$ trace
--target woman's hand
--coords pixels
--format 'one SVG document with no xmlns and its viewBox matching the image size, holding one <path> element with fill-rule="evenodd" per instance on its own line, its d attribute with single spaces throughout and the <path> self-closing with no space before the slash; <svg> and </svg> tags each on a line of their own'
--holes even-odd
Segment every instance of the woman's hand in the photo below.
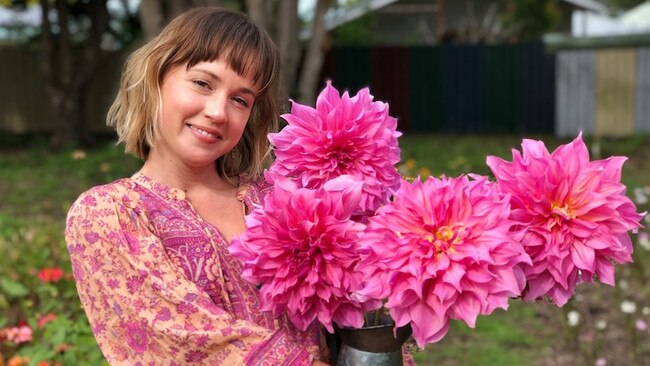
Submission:
<svg viewBox="0 0 650 366">
<path fill-rule="evenodd" d="M 318 360 L 314 360 L 312 364 L 312 366 L 330 366 L 330 365 Z"/>
</svg>

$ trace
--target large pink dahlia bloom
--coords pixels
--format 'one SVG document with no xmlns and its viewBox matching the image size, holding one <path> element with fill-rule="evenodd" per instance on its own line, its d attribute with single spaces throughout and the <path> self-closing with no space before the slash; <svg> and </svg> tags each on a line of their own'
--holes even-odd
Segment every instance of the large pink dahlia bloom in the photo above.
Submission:
<svg viewBox="0 0 650 366">
<path fill-rule="evenodd" d="M 473 328 L 477 316 L 490 314 L 495 308 L 507 309 L 509 297 L 519 296 L 526 281 L 519 265 L 530 262 L 521 245 L 513 239 L 510 230 L 513 224 L 508 217 L 510 213 L 508 201 L 485 177 L 474 176 L 472 181 L 466 175 L 456 178 L 430 178 L 423 183 L 418 180 L 412 183 L 403 181 L 392 202 L 380 208 L 370 220 L 358 247 L 362 258 L 357 268 L 367 273 L 367 284 L 357 294 L 363 299 L 388 299 L 386 306 L 398 327 L 411 323 L 414 338 L 420 347 L 440 340 L 447 332 L 450 319 L 462 320 Z"/>
<path fill-rule="evenodd" d="M 524 293 L 525 300 L 532 300 L 548 295 L 558 306 L 563 306 L 573 294 L 576 286 L 581 281 L 592 282 L 596 275 L 602 283 L 614 285 L 614 268 L 612 262 L 624 263 L 631 262 L 632 245 L 627 231 L 641 227 L 639 223 L 644 214 L 638 214 L 632 201 L 624 195 L 626 187 L 621 183 L 621 170 L 626 157 L 614 157 L 604 160 L 589 161 L 588 149 L 579 135 L 575 140 L 549 153 L 543 142 L 524 139 L 521 146 L 523 154 L 513 149 L 513 162 L 508 162 L 493 156 L 487 157 L 487 163 L 497 180 L 499 188 L 511 197 L 511 219 L 517 222 L 524 233 L 522 243 L 534 263 L 524 268 L 528 283 Z"/>
<path fill-rule="evenodd" d="M 350 294 L 357 290 L 363 275 L 354 269 L 359 259 L 357 243 L 366 225 L 353 221 L 350 217 L 360 199 L 362 183 L 348 176 L 341 176 L 316 189 L 298 188 L 293 181 L 276 179 L 273 189 L 266 197 L 263 205 L 246 216 L 247 231 L 231 241 L 230 252 L 244 263 L 243 277 L 251 282 L 261 284 L 261 300 L 263 309 L 273 311 L 276 316 L 285 311 L 294 325 L 304 330 L 315 320 L 319 321 L 332 333 L 332 321 L 342 326 L 361 327 L 363 323 L 363 314 L 371 304 L 363 305 L 351 298 Z"/>
<path fill-rule="evenodd" d="M 345 91 L 341 97 L 329 81 L 317 99 L 316 108 L 293 102 L 291 112 L 282 116 L 289 124 L 278 133 L 270 134 L 269 138 L 274 147 L 276 159 L 270 170 L 277 175 L 297 180 L 299 187 L 314 188 L 322 186 L 326 181 L 341 175 L 350 175 L 365 182 L 358 210 L 362 213 L 372 212 L 387 200 L 398 189 L 400 176 L 394 165 L 401 159 L 397 139 L 402 134 L 396 131 L 397 121 L 388 114 L 388 104 L 381 102 L 374 102 L 368 88 L 361 89 L 355 96 L 351 97 Z"/>
</svg>

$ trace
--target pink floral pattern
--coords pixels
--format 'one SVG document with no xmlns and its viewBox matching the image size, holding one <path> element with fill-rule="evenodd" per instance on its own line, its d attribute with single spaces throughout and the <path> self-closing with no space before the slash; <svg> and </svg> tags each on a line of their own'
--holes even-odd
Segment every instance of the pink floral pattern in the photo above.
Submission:
<svg viewBox="0 0 650 366">
<path fill-rule="evenodd" d="M 276 319 L 268 312 L 261 311 L 258 288 L 241 278 L 242 265 L 227 252 L 228 244 L 216 228 L 201 219 L 185 198 L 183 191 L 161 185 L 140 174 L 94 188 L 82 194 L 69 212 L 66 231 L 66 239 L 79 295 L 100 348 L 110 365 L 156 364 L 183 365 L 200 363 L 206 365 L 310 365 L 313 358 L 320 358 L 318 329 L 315 325 L 304 332 L 295 329 L 284 317 Z M 243 183 L 237 196 L 250 212 L 258 204 L 265 188 L 259 184 Z"/>
</svg>

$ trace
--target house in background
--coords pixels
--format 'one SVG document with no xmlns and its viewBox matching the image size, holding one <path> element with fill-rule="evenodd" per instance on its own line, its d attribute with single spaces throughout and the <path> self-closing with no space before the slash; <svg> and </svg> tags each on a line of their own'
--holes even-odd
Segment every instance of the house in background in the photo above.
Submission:
<svg viewBox="0 0 650 366">
<path fill-rule="evenodd" d="M 577 11 L 573 13 L 572 30 L 572 36 L 577 37 L 591 37 L 638 34 L 650 33 L 650 1 L 646 1 L 636 7 L 616 16 L 586 11 Z"/>
<path fill-rule="evenodd" d="M 483 39 L 473 42 L 440 42 L 440 34 L 458 32 L 474 17 L 474 24 L 490 23 L 489 18 L 499 19 L 505 10 L 493 11 L 496 1 L 478 0 L 378 0 L 365 2 L 363 8 L 353 8 L 329 18 L 329 28 L 336 32 L 349 27 L 348 32 L 353 36 L 358 33 L 360 42 L 334 45 L 327 54 L 322 77 L 333 80 L 336 87 L 354 92 L 368 85 L 376 99 L 390 103 L 391 114 L 398 118 L 400 130 L 418 133 L 551 133 L 561 136 L 574 136 L 581 130 L 585 135 L 616 136 L 650 132 L 650 33 L 644 42 L 635 39 L 625 44 L 581 44 L 574 50 L 571 42 L 585 41 L 587 38 L 571 38 L 571 29 L 585 24 L 575 24 L 571 14 L 576 11 L 588 11 L 594 14 L 606 14 L 608 9 L 599 2 L 591 0 L 558 0 L 564 19 L 552 35 L 571 40 L 568 45 L 556 45 L 546 36 L 543 42 L 519 43 L 487 42 Z M 373 27 L 368 38 L 361 32 L 369 23 Z M 354 29 L 355 22 L 363 23 Z"/>
<path fill-rule="evenodd" d="M 499 6 L 500 1 L 476 0 L 365 0 L 352 7 L 340 8 L 327 15 L 327 29 L 331 31 L 354 22 L 362 22 L 358 29 L 363 31 L 363 44 L 389 46 L 396 45 L 433 45 L 450 38 L 461 36 L 470 30 L 474 33 L 483 34 L 488 38 L 491 32 L 500 32 L 500 19 L 506 10 Z M 607 14 L 607 7 L 596 0 L 560 0 L 559 9 L 562 13 L 562 22 L 553 32 L 570 34 L 573 27 L 572 12 L 579 10 L 595 14 Z M 302 34 L 303 38 L 310 36 L 307 32 Z M 352 32 L 358 30 L 353 28 Z"/>
</svg>

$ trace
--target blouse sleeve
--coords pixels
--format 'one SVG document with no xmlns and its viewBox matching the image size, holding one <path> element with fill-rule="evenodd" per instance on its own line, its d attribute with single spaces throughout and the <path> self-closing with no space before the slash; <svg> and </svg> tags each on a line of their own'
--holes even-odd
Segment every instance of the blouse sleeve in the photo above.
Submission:
<svg viewBox="0 0 650 366">
<path fill-rule="evenodd" d="M 246 321 L 238 320 L 214 304 L 207 294 L 173 268 L 166 256 L 161 242 L 153 233 L 137 207 L 129 207 L 131 201 L 126 192 L 119 192 L 113 185 L 95 188 L 83 194 L 72 207 L 68 215 L 66 231 L 66 240 L 79 296 L 99 346 L 110 365 L 187 365 L 191 364 L 218 365 L 277 365 L 306 366 L 311 364 L 312 354 L 318 354 L 318 345 L 311 340 L 299 339 L 283 329 L 271 330 Z"/>
</svg>

